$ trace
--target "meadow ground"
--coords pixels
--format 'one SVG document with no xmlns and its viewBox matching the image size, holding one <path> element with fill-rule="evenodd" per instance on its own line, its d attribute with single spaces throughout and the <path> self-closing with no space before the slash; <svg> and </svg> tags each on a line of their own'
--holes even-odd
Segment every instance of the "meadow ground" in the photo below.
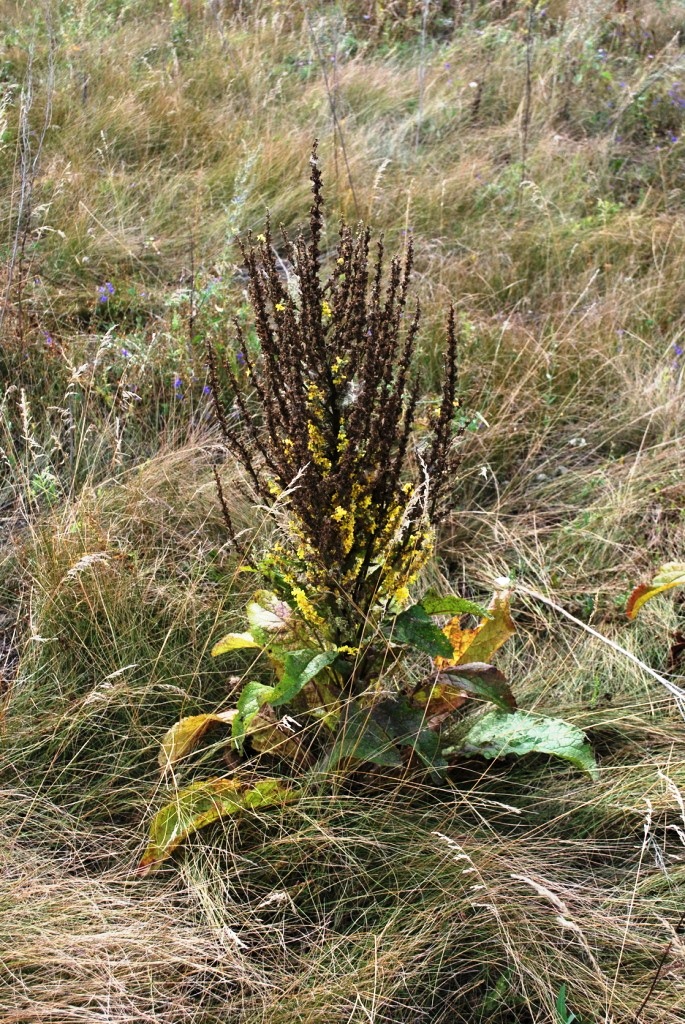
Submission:
<svg viewBox="0 0 685 1024">
<path fill-rule="evenodd" d="M 513 2 L 238 2 L 88 0 L 27 4 L 0 2 L 0 198 L 3 306 L 0 314 L 0 668 L 2 711 L 0 766 L 0 1019 L 4 1022 L 153 1024 L 427 1022 L 597 1024 L 678 1024 L 685 1018 L 684 947 L 678 921 L 685 904 L 685 725 L 670 694 L 646 672 L 581 627 L 587 624 L 659 671 L 683 680 L 683 604 L 657 598 L 630 624 L 623 611 L 628 593 L 665 561 L 685 558 L 685 14 L 679 0 L 553 0 L 546 6 Z M 179 715 L 213 709 L 229 696 L 227 663 L 208 656 L 214 641 L 239 623 L 250 586 L 229 551 L 211 469 L 218 463 L 236 523 L 266 538 L 269 518 L 231 491 L 236 469 L 223 456 L 206 391 L 205 339 L 231 346 L 231 315 L 249 325 L 250 313 L 235 238 L 271 219 L 292 229 L 307 221 L 308 154 L 319 137 L 332 247 L 340 214 L 384 232 L 390 249 L 414 236 L 427 406 L 438 387 L 445 308 L 454 300 L 461 322 L 462 463 L 428 577 L 481 601 L 500 575 L 515 578 L 517 636 L 499 661 L 524 708 L 559 715 L 587 730 L 600 765 L 598 782 L 545 757 L 462 766 L 441 791 L 406 783 L 377 792 L 343 790 L 201 833 L 169 865 L 142 879 L 135 874 L 151 813 L 165 797 L 157 762 L 159 740 Z"/>
</svg>

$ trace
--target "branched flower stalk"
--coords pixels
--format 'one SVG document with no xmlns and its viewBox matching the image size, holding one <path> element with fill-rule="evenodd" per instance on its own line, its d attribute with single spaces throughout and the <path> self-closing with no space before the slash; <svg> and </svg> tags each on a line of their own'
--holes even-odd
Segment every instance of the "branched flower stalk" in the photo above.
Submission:
<svg viewBox="0 0 685 1024">
<path fill-rule="evenodd" d="M 420 303 L 408 304 L 414 250 L 409 239 L 403 256 L 393 256 L 386 272 L 384 244 L 379 239 L 372 257 L 369 228 L 342 223 L 329 274 L 324 276 L 322 242 L 324 204 L 321 174 L 315 146 L 311 158 L 312 201 L 308 239 L 301 233 L 294 241 L 281 232 L 283 259 L 278 256 L 268 221 L 263 235 L 249 235 L 241 245 L 259 345 L 259 354 L 250 353 L 243 328 L 235 321 L 238 359 L 219 360 L 213 349 L 209 351 L 210 386 L 226 446 L 243 466 L 263 503 L 288 502 L 289 534 L 266 555 L 259 567 L 277 593 L 294 603 L 305 621 L 332 643 L 360 642 L 375 610 L 386 609 L 391 602 L 401 609 L 434 547 L 434 532 L 455 466 L 454 417 L 457 400 L 457 340 L 454 308 L 449 311 L 441 403 L 418 450 L 411 445 L 422 381 L 414 359 L 420 324 Z"/>
</svg>

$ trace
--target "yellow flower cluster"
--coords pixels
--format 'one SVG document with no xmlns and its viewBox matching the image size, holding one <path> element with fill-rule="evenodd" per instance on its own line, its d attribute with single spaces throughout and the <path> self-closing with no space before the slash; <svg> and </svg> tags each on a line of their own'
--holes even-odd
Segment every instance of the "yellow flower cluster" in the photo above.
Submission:
<svg viewBox="0 0 685 1024">
<path fill-rule="evenodd" d="M 305 621 L 309 624 L 319 629 L 325 630 L 327 625 L 324 619 L 316 610 L 310 599 L 302 588 L 298 586 L 293 586 L 292 591 L 297 607 Z"/>
<path fill-rule="evenodd" d="M 338 505 L 331 514 L 331 518 L 339 524 L 342 548 L 344 555 L 348 554 L 352 548 L 354 541 L 355 516 L 353 511 Z"/>
<path fill-rule="evenodd" d="M 308 428 L 308 449 L 312 457 L 315 464 L 325 473 L 330 472 L 332 465 L 325 453 L 325 442 L 322 434 L 319 428 L 313 423 L 309 421 Z"/>
</svg>

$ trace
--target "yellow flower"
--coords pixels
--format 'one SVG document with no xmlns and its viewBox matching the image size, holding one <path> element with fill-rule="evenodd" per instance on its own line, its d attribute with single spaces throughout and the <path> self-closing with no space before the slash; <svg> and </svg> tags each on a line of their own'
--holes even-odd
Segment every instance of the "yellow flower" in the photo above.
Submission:
<svg viewBox="0 0 685 1024">
<path fill-rule="evenodd" d="M 297 607 L 302 615 L 306 622 L 324 630 L 326 626 L 325 620 L 319 614 L 314 607 L 302 588 L 293 586 L 292 591 Z"/>
<path fill-rule="evenodd" d="M 327 318 L 330 318 L 332 315 L 332 308 L 327 300 L 323 300 L 321 304 L 322 315 Z"/>
<path fill-rule="evenodd" d="M 345 509 L 338 505 L 335 510 L 331 515 L 332 520 L 341 521 L 349 514 Z"/>
<path fill-rule="evenodd" d="M 285 306 L 283 303 L 279 302 L 277 303 L 276 303 L 274 307 L 276 311 L 281 312 L 285 311 Z"/>
</svg>

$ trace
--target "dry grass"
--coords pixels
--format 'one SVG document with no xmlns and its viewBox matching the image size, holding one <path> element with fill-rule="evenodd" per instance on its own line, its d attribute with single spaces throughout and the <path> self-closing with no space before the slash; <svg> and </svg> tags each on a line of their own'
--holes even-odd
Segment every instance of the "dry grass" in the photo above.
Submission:
<svg viewBox="0 0 685 1024">
<path fill-rule="evenodd" d="M 337 214 L 368 217 L 394 243 L 412 229 L 426 326 L 422 344 L 427 383 L 436 382 L 442 309 L 455 297 L 463 318 L 462 383 L 467 430 L 461 473 L 432 574 L 481 598 L 493 578 L 514 571 L 523 588 L 538 590 L 664 672 L 672 631 L 682 630 L 682 603 L 657 600 L 628 626 L 621 605 L 634 582 L 685 550 L 684 338 L 683 111 L 668 93 L 685 80 L 680 4 L 645 1 L 622 14 L 614 3 L 552 2 L 534 24 L 529 126 L 525 127 L 526 12 L 521 4 L 459 5 L 456 27 L 440 21 L 455 5 L 432 4 L 421 46 L 421 4 L 365 5 L 280 3 L 126 3 L 93 0 L 76 6 L 0 4 L 5 25 L 0 180 L 3 261 L 11 265 L 19 190 L 16 131 L 32 53 L 32 127 L 40 126 L 46 104 L 50 24 L 55 72 L 51 125 L 39 155 L 22 264 L 15 267 L 0 337 L 0 670 L 3 686 L 0 815 L 0 1019 L 92 1024 L 445 1022 L 558 1024 L 553 1004 L 562 983 L 582 1024 L 633 1024 L 666 946 L 673 943 L 640 1022 L 678 1024 L 685 1013 L 682 936 L 673 933 L 683 902 L 683 724 L 668 694 L 627 660 L 523 592 L 515 610 L 520 634 L 501 661 L 523 707 L 562 715 L 589 731 L 601 764 L 597 785 L 547 761 L 464 766 L 441 794 L 410 787 L 311 797 L 297 806 L 197 836 L 169 868 L 144 881 L 133 874 L 151 809 L 162 799 L 156 758 L 160 735 L 181 714 L 213 708 L 228 698 L 227 671 L 207 655 L 216 636 L 238 625 L 249 582 L 228 554 L 210 469 L 219 456 L 204 394 L 204 334 L 227 343 L 226 316 L 244 308 L 244 281 L 235 267 L 234 236 L 262 224 L 264 208 L 288 225 L 304 220 L 307 202 L 306 159 L 313 134 L 320 135 L 333 238 Z M 232 466 L 222 468 L 239 525 L 265 537 L 265 518 L 234 495 Z M 97 288 L 110 280 L 116 289 L 109 304 L 98 303 Z"/>
</svg>

